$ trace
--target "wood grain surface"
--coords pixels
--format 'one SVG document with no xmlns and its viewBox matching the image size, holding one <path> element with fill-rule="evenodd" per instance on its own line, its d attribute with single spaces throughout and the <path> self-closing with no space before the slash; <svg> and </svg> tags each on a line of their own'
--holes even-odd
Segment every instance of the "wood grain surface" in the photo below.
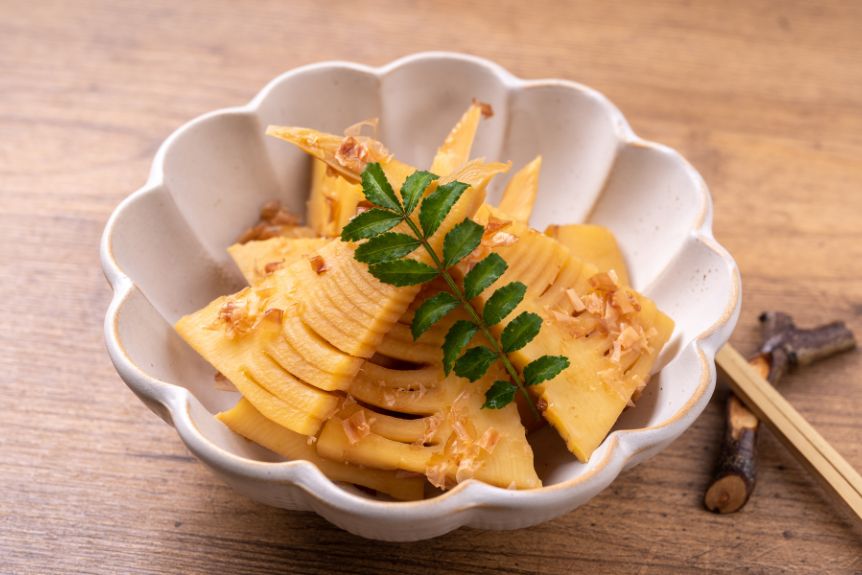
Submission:
<svg viewBox="0 0 862 575">
<path fill-rule="evenodd" d="M 704 511 L 701 502 L 723 430 L 721 392 L 694 426 L 662 454 L 624 474 L 590 504 L 553 522 L 517 532 L 462 530 L 422 543 L 388 544 L 365 541 L 341 531 L 314 515 L 265 508 L 234 493 L 189 456 L 174 432 L 146 409 L 117 377 L 104 350 L 101 323 L 110 295 L 99 266 L 97 242 L 108 215 L 120 200 L 143 183 L 157 146 L 176 126 L 205 111 L 246 102 L 272 77 L 299 64 L 340 57 L 377 65 L 411 52 L 430 49 L 461 50 L 493 59 L 520 76 L 573 78 L 607 93 L 641 135 L 676 147 L 700 170 L 714 193 L 716 236 L 734 253 L 744 276 L 744 310 L 733 342 L 745 353 L 757 345 L 756 316 L 763 309 L 789 310 L 803 326 L 841 317 L 862 334 L 862 2 L 521 2 L 366 2 L 32 1 L 0 0 L 0 406 L 0 573 L 594 573 L 862 573 L 862 540 L 838 518 L 800 467 L 767 432 L 761 439 L 762 465 L 758 490 L 742 513 L 721 517 Z M 789 376 L 780 387 L 787 398 L 856 468 L 862 468 L 862 355 L 857 351 Z"/>
</svg>

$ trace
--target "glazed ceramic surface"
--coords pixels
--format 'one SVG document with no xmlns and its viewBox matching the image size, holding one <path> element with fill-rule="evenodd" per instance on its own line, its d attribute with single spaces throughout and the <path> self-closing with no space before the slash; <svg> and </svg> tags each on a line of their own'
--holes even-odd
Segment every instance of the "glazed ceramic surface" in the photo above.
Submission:
<svg viewBox="0 0 862 575">
<path fill-rule="evenodd" d="M 289 509 L 313 510 L 340 527 L 365 537 L 389 540 L 414 540 L 433 537 L 463 526 L 511 530 L 545 521 L 577 508 L 610 484 L 620 472 L 659 452 L 686 429 L 706 406 L 715 385 L 714 354 L 730 335 L 740 312 L 740 283 L 735 262 L 711 235 L 711 199 L 701 176 L 674 150 L 637 138 L 619 111 L 604 96 L 579 84 L 558 80 L 520 80 L 489 61 L 459 54 L 428 53 L 411 56 L 377 69 L 338 61 L 302 67 L 276 78 L 247 106 L 216 111 L 189 122 L 169 137 L 158 150 L 147 184 L 127 198 L 112 215 L 102 238 L 102 265 L 115 293 L 104 322 L 108 351 L 121 377 L 149 408 L 174 427 L 191 452 L 239 492 L 264 503 Z M 380 117 L 380 138 L 400 159 L 417 166 L 428 166 L 436 148 L 473 98 L 492 104 L 495 116 L 481 124 L 473 156 L 512 161 L 515 170 L 540 153 L 543 157 L 539 194 L 531 224 L 539 230 L 550 224 L 590 222 L 608 226 L 616 235 L 629 265 L 634 287 L 648 295 L 677 323 L 674 335 L 661 355 L 657 371 L 636 406 L 625 411 L 612 432 L 586 464 L 577 462 L 550 428 L 530 436 L 544 488 L 525 491 L 505 490 L 471 480 L 440 496 L 417 502 L 387 502 L 328 480 L 313 464 L 303 461 L 286 462 L 236 435 L 213 416 L 236 403 L 238 395 L 214 387 L 213 370 L 174 333 L 172 323 L 218 296 L 241 289 L 243 282 L 225 250 L 243 230 L 256 221 L 260 204 L 277 197 L 294 213 L 303 213 L 311 168 L 308 158 L 290 144 L 263 135 L 268 124 L 305 126 L 336 133 L 362 119 Z M 501 181 L 488 191 L 492 204 L 500 196 Z"/>
</svg>

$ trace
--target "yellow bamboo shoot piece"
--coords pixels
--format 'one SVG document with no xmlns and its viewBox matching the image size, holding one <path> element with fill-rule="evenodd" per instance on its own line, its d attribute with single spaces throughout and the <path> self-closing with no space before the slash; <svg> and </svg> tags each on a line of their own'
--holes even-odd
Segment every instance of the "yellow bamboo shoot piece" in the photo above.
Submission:
<svg viewBox="0 0 862 575">
<path fill-rule="evenodd" d="M 408 403 L 428 397 L 427 405 L 435 410 L 423 420 L 402 420 L 392 417 L 387 418 L 368 408 L 340 412 L 326 422 L 316 444 L 319 454 L 329 459 L 382 469 L 399 469 L 425 474 L 433 485 L 447 488 L 472 477 L 494 485 L 523 489 L 539 487 L 541 483 L 533 466 L 533 456 L 515 403 L 498 410 L 482 409 L 485 392 L 499 374 L 492 369 L 483 379 L 473 383 L 454 375 L 444 377 L 441 369 L 395 370 L 367 364 L 363 368 L 364 377 L 358 377 L 359 386 L 350 388 L 351 395 L 365 402 L 376 397 L 373 392 L 364 394 L 357 387 L 369 391 L 375 386 L 381 388 L 387 410 L 401 410 L 405 399 Z M 398 388 L 412 397 L 388 401 L 385 394 Z M 413 440 L 421 430 L 422 436 Z M 425 390 L 425 382 L 432 386 Z M 422 421 L 421 429 L 415 421 Z"/>
<path fill-rule="evenodd" d="M 359 204 L 365 199 L 360 185 L 350 181 L 333 171 L 322 160 L 314 158 L 312 168 L 312 183 L 307 206 L 307 221 L 309 226 L 320 236 L 331 238 L 336 237 L 340 234 L 342 228 L 356 215 Z"/>
<path fill-rule="evenodd" d="M 290 460 L 305 460 L 314 464 L 331 480 L 359 485 L 387 494 L 398 500 L 414 500 L 422 498 L 424 490 L 424 480 L 420 477 L 402 477 L 392 471 L 363 468 L 352 465 L 331 461 L 320 457 L 305 435 L 296 433 L 271 421 L 262 414 L 246 399 L 241 399 L 234 407 L 217 415 L 218 419 L 236 433 Z"/>
<path fill-rule="evenodd" d="M 446 401 L 451 399 L 449 391 L 443 388 L 441 373 L 442 369 L 439 365 L 407 370 L 390 369 L 368 361 L 364 364 L 349 388 L 351 396 L 368 405 L 395 412 L 416 415 L 432 415 L 444 409 Z"/>
<path fill-rule="evenodd" d="M 266 240 L 250 241 L 243 244 L 234 244 L 227 249 L 229 254 L 249 284 L 254 285 L 277 269 L 290 264 L 299 259 L 311 257 L 319 248 L 326 244 L 329 240 L 325 238 L 301 238 L 275 237 Z"/>
<path fill-rule="evenodd" d="M 470 153 L 479 123 L 482 116 L 482 107 L 478 102 L 474 102 L 463 115 L 447 136 L 437 151 L 431 165 L 430 171 L 435 174 L 441 175 L 453 172 L 470 159 Z"/>
<path fill-rule="evenodd" d="M 295 432 L 310 435 L 315 434 L 324 420 L 336 410 L 338 403 L 338 397 L 305 384 L 280 367 L 265 351 L 266 346 L 281 337 L 281 313 L 269 311 L 259 304 L 266 299 L 268 287 L 261 288 L 247 288 L 232 296 L 224 296 L 215 300 L 202 310 L 179 320 L 176 326 L 178 333 L 232 383 L 260 412 L 273 421 Z"/>
<path fill-rule="evenodd" d="M 411 332 L 409 319 L 405 317 L 395 324 L 384 337 L 378 347 L 378 353 L 391 358 L 418 364 L 429 364 L 440 363 L 442 359 L 441 345 L 446 332 L 438 329 L 430 330 L 424 334 L 419 340 L 414 341 Z M 450 323 L 446 322 L 437 325 L 448 327 Z"/>
<path fill-rule="evenodd" d="M 509 355 L 519 370 L 542 354 L 563 355 L 569 358 L 571 366 L 553 379 L 530 388 L 535 395 L 545 417 L 560 433 L 572 453 L 582 461 L 586 461 L 608 433 L 624 408 L 647 382 L 657 356 L 673 331 L 673 321 L 657 310 L 653 302 L 626 286 L 613 276 L 578 258 L 553 238 L 539 233 L 520 222 L 506 222 L 503 212 L 485 206 L 475 217 L 482 224 L 494 220 L 506 241 L 486 248 L 500 254 L 509 264 L 509 268 L 495 285 L 501 286 L 512 281 L 523 281 L 528 287 L 527 296 L 508 318 L 513 318 L 525 311 L 537 314 L 543 319 L 542 329 L 536 338 L 520 350 Z M 490 288 L 478 297 L 483 304 L 494 291 Z M 494 327 L 499 332 L 506 322 Z"/>
<path fill-rule="evenodd" d="M 414 419 L 395 416 L 361 406 L 350 397 L 343 404 L 336 415 L 343 420 L 353 418 L 359 420 L 363 420 L 367 423 L 369 431 L 382 437 L 404 443 L 437 443 L 436 419 L 432 417 L 418 418 Z M 360 411 L 361 415 L 357 416 Z"/>
<path fill-rule="evenodd" d="M 359 183 L 361 174 L 367 162 L 379 162 L 390 183 L 395 190 L 399 190 L 405 179 L 416 169 L 399 161 L 387 151 L 380 142 L 364 136 L 342 136 L 330 134 L 307 128 L 276 126 L 269 126 L 265 133 L 292 143 L 310 155 L 322 161 L 334 171 L 351 183 Z"/>
<path fill-rule="evenodd" d="M 504 191 L 502 198 L 498 206 L 499 210 L 515 221 L 527 223 L 531 215 L 537 197 L 539 177 L 542 161 L 542 156 L 538 156 L 523 168 L 514 174 Z"/>
<path fill-rule="evenodd" d="M 630 280 L 624 257 L 612 232 L 604 227 L 591 224 L 573 224 L 571 225 L 553 225 L 548 227 L 545 232 L 549 236 L 554 238 L 567 247 L 572 254 L 582 260 L 593 264 L 602 272 L 614 271 L 623 285 L 630 285 Z"/>
</svg>

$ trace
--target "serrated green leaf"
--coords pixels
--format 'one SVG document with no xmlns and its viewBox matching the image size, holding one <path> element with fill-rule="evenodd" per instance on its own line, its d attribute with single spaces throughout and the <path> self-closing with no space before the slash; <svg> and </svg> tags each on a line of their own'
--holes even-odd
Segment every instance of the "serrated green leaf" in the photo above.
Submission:
<svg viewBox="0 0 862 575">
<path fill-rule="evenodd" d="M 446 334 L 442 348 L 443 350 L 443 364 L 445 375 L 449 374 L 457 358 L 466 346 L 472 339 L 478 330 L 478 326 L 470 321 L 462 320 L 458 320 L 452 326 Z"/>
<path fill-rule="evenodd" d="M 482 407 L 489 409 L 501 409 L 512 402 L 517 388 L 509 382 L 500 380 L 495 382 L 485 393 L 485 402 Z"/>
<path fill-rule="evenodd" d="M 425 190 L 432 182 L 440 177 L 428 171 L 417 171 L 407 177 L 401 188 L 401 197 L 404 204 L 404 213 L 409 216 L 414 210 L 418 204 Z"/>
<path fill-rule="evenodd" d="M 520 282 L 512 282 L 497 289 L 491 296 L 484 305 L 483 314 L 484 321 L 490 326 L 498 323 L 507 316 L 510 312 L 516 308 L 523 298 L 526 292 L 526 286 Z"/>
<path fill-rule="evenodd" d="M 447 233 L 444 239 L 443 252 L 443 259 L 444 267 L 448 268 L 454 265 L 470 253 L 480 244 L 484 230 L 484 227 L 473 221 L 467 218 Z"/>
<path fill-rule="evenodd" d="M 500 339 L 503 351 L 507 353 L 515 351 L 524 347 L 528 343 L 539 333 L 542 323 L 541 317 L 534 313 L 525 311 L 518 315 L 504 328 Z"/>
<path fill-rule="evenodd" d="M 383 170 L 379 163 L 373 162 L 367 164 L 361 175 L 361 180 L 363 192 L 367 200 L 373 204 L 381 207 L 400 212 L 402 208 L 397 196 L 389 183 Z"/>
<path fill-rule="evenodd" d="M 424 301 L 416 311 L 411 324 L 411 330 L 414 341 L 420 337 L 425 331 L 459 305 L 459 301 L 454 296 L 447 292 L 440 292 Z"/>
<path fill-rule="evenodd" d="M 523 369 L 524 381 L 524 386 L 530 386 L 535 385 L 544 381 L 552 379 L 569 366 L 571 362 L 564 356 L 557 356 L 543 355 L 530 363 Z"/>
<path fill-rule="evenodd" d="M 375 236 L 357 247 L 355 251 L 355 259 L 361 262 L 372 264 L 395 260 L 407 255 L 420 246 L 420 242 L 415 238 L 405 234 L 392 232 L 388 232 Z"/>
<path fill-rule="evenodd" d="M 507 270 L 508 266 L 504 259 L 498 253 L 491 253 L 473 267 L 466 275 L 464 279 L 464 287 L 466 298 L 471 299 L 477 296 L 498 279 Z"/>
<path fill-rule="evenodd" d="M 438 274 L 437 270 L 432 267 L 418 261 L 410 259 L 401 259 L 375 264 L 369 266 L 369 272 L 377 279 L 385 283 L 396 286 L 407 286 L 425 283 L 435 278 Z"/>
<path fill-rule="evenodd" d="M 386 210 L 375 208 L 362 213 L 352 218 L 342 230 L 340 238 L 344 241 L 355 241 L 375 236 L 390 229 L 402 221 L 402 216 Z"/>
<path fill-rule="evenodd" d="M 423 199 L 420 209 L 419 221 L 426 238 L 432 236 L 439 227 L 454 205 L 469 185 L 458 181 L 454 181 L 443 185 L 438 186 L 436 190 Z"/>
<path fill-rule="evenodd" d="M 483 376 L 487 371 L 492 362 L 496 359 L 497 355 L 494 351 L 484 346 L 476 346 L 467 350 L 455 363 L 454 370 L 457 375 L 468 379 L 472 382 L 477 380 Z"/>
</svg>

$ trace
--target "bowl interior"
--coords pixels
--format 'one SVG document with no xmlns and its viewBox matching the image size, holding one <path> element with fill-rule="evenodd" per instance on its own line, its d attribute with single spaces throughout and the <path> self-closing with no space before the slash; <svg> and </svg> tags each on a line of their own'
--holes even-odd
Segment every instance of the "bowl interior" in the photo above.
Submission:
<svg viewBox="0 0 862 575">
<path fill-rule="evenodd" d="M 656 425 L 684 409 L 701 383 L 694 375 L 703 370 L 692 350 L 692 339 L 717 321 L 731 289 L 725 263 L 692 232 L 708 217 L 708 196 L 699 177 L 675 152 L 636 140 L 615 108 L 592 91 L 559 81 L 520 83 L 487 66 L 462 60 L 431 59 L 392 69 L 381 75 L 358 67 L 332 64 L 281 77 L 253 106 L 204 116 L 174 134 L 161 154 L 163 178 L 128 200 L 129 205 L 119 213 L 110 246 L 115 261 L 137 287 L 116 318 L 121 342 L 131 361 L 153 377 L 189 389 L 200 404 L 191 413 L 200 432 L 222 449 L 249 459 L 274 460 L 271 454 L 235 436 L 212 416 L 236 402 L 238 394 L 216 388 L 213 369 L 179 339 L 170 326 L 182 315 L 198 309 L 217 296 L 241 289 L 243 282 L 225 250 L 242 231 L 256 221 L 259 205 L 275 197 L 296 213 L 304 212 L 310 165 L 308 158 L 290 145 L 264 136 L 268 124 L 308 126 L 337 133 L 355 122 L 372 117 L 381 117 L 380 138 L 400 159 L 426 169 L 437 146 L 474 97 L 492 104 L 495 115 L 482 123 L 473 156 L 513 161 L 513 172 L 540 153 L 543 157 L 539 196 L 531 224 L 540 229 L 552 223 L 596 222 L 614 230 L 626 258 L 635 287 L 650 296 L 677 322 L 674 336 L 660 359 L 661 372 L 655 375 L 636 406 L 626 410 L 615 429 L 635 429 Z M 548 485 L 573 478 L 589 467 L 572 458 L 554 432 L 547 430 L 532 435 L 540 474 Z M 505 177 L 489 189 L 489 201 L 497 201 Z"/>
</svg>

